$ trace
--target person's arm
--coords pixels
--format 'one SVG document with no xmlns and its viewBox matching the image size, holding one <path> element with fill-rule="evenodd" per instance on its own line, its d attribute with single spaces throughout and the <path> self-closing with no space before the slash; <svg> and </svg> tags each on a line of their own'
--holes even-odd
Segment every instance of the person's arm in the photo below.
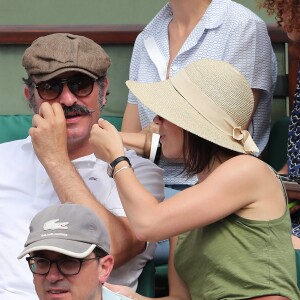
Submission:
<svg viewBox="0 0 300 300">
<path fill-rule="evenodd" d="M 124 113 L 123 118 L 121 131 L 126 132 L 131 132 L 136 133 L 141 131 L 142 129 L 139 116 L 138 109 L 138 105 L 136 104 L 127 103 Z"/>
<path fill-rule="evenodd" d="M 127 217 L 117 217 L 110 212 L 101 204 L 97 200 L 92 194 L 83 181 L 68 156 L 66 137 L 66 124 L 64 115 L 60 104 L 55 104 L 43 103 L 40 109 L 41 115 L 35 115 L 33 118 L 33 127 L 29 130 L 36 154 L 46 170 L 52 182 L 54 188 L 59 198 L 62 203 L 69 202 L 83 205 L 92 209 L 100 217 L 107 227 L 110 235 L 111 243 L 111 253 L 115 259 L 115 267 L 119 266 L 143 251 L 145 248 L 145 243 L 137 240 L 129 225 Z"/>
<path fill-rule="evenodd" d="M 124 147 L 128 149 L 135 150 L 138 155 L 143 157 L 149 159 L 156 164 L 158 164 L 160 160 L 163 156 L 161 152 L 160 143 L 160 135 L 156 133 L 148 132 L 145 134 L 141 132 L 140 133 L 136 133 L 120 132 L 120 135 L 122 139 Z"/>
<path fill-rule="evenodd" d="M 281 216 L 285 208 L 285 204 L 281 187 L 275 178 L 270 175 L 270 170 L 264 163 L 253 157 L 241 155 L 221 164 L 215 171 L 199 184 L 178 193 L 166 201 L 158 204 L 156 200 L 139 182 L 134 174 L 134 170 L 128 168 L 128 163 L 124 161 L 116 165 L 115 172 L 115 180 L 121 200 L 131 225 L 139 240 L 157 241 L 197 228 L 205 226 L 223 218 L 242 209 L 249 214 L 245 216 L 255 218 L 259 215 L 264 220 Z M 91 131 L 90 141 L 96 156 L 105 161 L 109 162 L 124 154 L 123 146 L 121 138 L 115 127 L 105 120 L 99 119 L 99 125 L 94 125 Z M 260 203 L 251 209 L 246 209 L 259 199 Z M 273 203 L 273 207 L 271 211 L 268 206 Z M 273 202 L 269 203 L 271 198 Z M 254 193 L 249 191 L 257 191 Z"/>
<path fill-rule="evenodd" d="M 120 135 L 122 139 L 124 146 L 128 149 L 135 150 L 138 155 L 143 156 L 144 156 L 145 151 L 145 147 L 147 139 L 147 135 L 143 133 L 137 132 L 120 132 Z M 150 143 L 151 145 L 151 140 Z"/>
<path fill-rule="evenodd" d="M 142 129 L 141 126 L 139 117 L 138 112 L 137 105 L 135 104 L 128 103 L 125 110 L 123 118 L 122 126 L 122 130 L 120 134 L 122 138 L 124 146 L 128 149 L 135 150 L 137 154 L 146 158 L 149 158 L 150 152 L 151 147 L 152 133 L 158 133 L 158 125 L 153 122 L 150 123 L 146 128 Z"/>
<path fill-rule="evenodd" d="M 275 84 L 277 76 L 276 62 L 266 25 L 262 20 L 250 18 L 233 24 L 229 35 L 235 38 L 228 41 L 232 42 L 226 45 L 226 55 L 224 59 L 237 68 L 246 78 L 251 86 L 254 97 L 254 107 L 252 115 L 252 123 L 253 121 L 253 115 L 257 110 L 259 103 L 262 99 L 268 101 L 266 104 L 262 104 L 265 110 L 264 115 L 265 120 L 271 120 L 271 93 L 273 92 L 272 88 Z M 268 92 L 268 98 L 265 96 Z"/>
<path fill-rule="evenodd" d="M 140 132 L 142 129 L 138 108 L 138 101 L 134 95 L 129 92 L 127 101 L 128 101 L 123 115 L 123 119 L 122 124 L 121 131 L 126 132 Z M 143 52 L 144 44 L 142 34 L 139 34 L 135 41 L 133 48 L 129 71 L 129 79 L 132 80 L 138 81 L 139 69 L 141 65 L 140 59 L 141 61 L 141 53 Z"/>
<path fill-rule="evenodd" d="M 260 100 L 261 94 L 262 91 L 258 89 L 252 89 L 252 91 L 254 98 L 254 102 L 253 111 L 250 119 L 249 120 L 248 124 L 247 124 L 246 128 L 248 128 L 250 124 L 253 120 L 253 117 L 255 113 Z"/>
</svg>

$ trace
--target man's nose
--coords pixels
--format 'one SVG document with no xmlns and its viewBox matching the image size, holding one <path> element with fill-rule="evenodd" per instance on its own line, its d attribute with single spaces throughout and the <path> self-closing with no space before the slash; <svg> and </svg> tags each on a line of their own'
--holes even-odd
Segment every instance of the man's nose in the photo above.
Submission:
<svg viewBox="0 0 300 300">
<path fill-rule="evenodd" d="M 65 84 L 64 84 L 62 92 L 58 98 L 57 100 L 60 104 L 64 104 L 66 106 L 71 106 L 77 102 L 77 97 L 70 91 L 69 87 Z"/>
<path fill-rule="evenodd" d="M 49 282 L 53 283 L 63 279 L 64 277 L 64 275 L 59 272 L 61 271 L 59 271 L 56 263 L 52 263 L 52 264 L 48 273 L 46 276 L 46 278 Z"/>
</svg>

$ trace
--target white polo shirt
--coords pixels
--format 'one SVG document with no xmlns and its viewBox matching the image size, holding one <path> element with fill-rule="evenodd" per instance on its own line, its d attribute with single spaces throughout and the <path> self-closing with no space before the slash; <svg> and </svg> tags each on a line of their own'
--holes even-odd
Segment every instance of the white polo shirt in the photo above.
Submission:
<svg viewBox="0 0 300 300">
<path fill-rule="evenodd" d="M 32 274 L 25 259 L 18 260 L 17 256 L 22 250 L 29 232 L 29 225 L 34 215 L 46 207 L 60 202 L 54 190 L 51 182 L 44 168 L 35 155 L 30 137 L 26 139 L 0 144 L 0 209 L 1 213 L 0 224 L 0 299 L 11 300 L 33 300 L 38 299 L 34 288 Z M 108 164 L 99 160 L 92 154 L 72 161 L 87 185 L 101 204 L 114 214 L 118 216 L 126 216 L 122 206 L 114 180 L 108 177 L 106 170 Z M 148 160 L 138 157 L 134 151 L 127 151 L 126 155 L 130 160 L 136 175 L 141 182 L 159 201 L 163 200 L 163 171 L 158 167 Z M 145 251 L 111 273 L 109 282 L 129 286 L 136 288 L 138 278 L 146 261 L 152 259 L 156 244 L 149 243 Z"/>
</svg>

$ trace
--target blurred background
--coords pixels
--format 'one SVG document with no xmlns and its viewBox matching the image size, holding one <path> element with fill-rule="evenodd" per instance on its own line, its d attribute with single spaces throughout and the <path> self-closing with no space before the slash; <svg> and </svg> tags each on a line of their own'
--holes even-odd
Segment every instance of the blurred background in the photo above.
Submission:
<svg viewBox="0 0 300 300">
<path fill-rule="evenodd" d="M 165 5 L 167 1 L 158 0 L 52 0 L 0 0 L 0 27 L 19 25 L 42 25 L 81 25 L 140 24 L 144 25 L 148 23 L 161 8 Z M 30 114 L 31 112 L 23 94 L 23 88 L 22 77 L 26 77 L 26 73 L 21 65 L 22 54 L 28 45 L 4 43 L 0 43 L 0 114 Z M 108 103 L 103 114 L 121 116 L 125 107 L 127 99 L 127 89 L 124 83 L 128 78 L 129 65 L 132 51 L 132 44 L 106 44 L 102 46 L 112 58 L 112 65 L 109 71 L 110 89 L 110 94 L 108 97 Z M 257 9 L 257 5 L 255 0 L 243 0 L 237 1 L 250 9 L 260 16 L 267 24 L 275 23 L 274 18 L 267 15 L 265 11 Z M 285 46 L 276 44 L 274 47 L 276 54 L 280 73 L 284 74 L 286 72 L 285 51 Z M 286 107 L 282 100 L 274 104 L 274 116 L 283 115 L 286 113 Z"/>
</svg>

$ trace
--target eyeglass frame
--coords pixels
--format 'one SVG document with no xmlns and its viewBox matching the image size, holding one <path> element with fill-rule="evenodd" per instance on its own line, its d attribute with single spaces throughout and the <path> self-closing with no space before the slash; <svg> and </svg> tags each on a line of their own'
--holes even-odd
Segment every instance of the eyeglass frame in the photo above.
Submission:
<svg viewBox="0 0 300 300">
<path fill-rule="evenodd" d="M 46 101 L 52 101 L 58 98 L 61 94 L 63 91 L 65 83 L 66 84 L 71 93 L 80 98 L 89 96 L 93 91 L 94 87 L 94 83 L 98 81 L 100 78 L 101 77 L 94 78 L 90 77 L 87 75 L 81 74 L 83 75 L 77 75 L 66 78 L 62 78 L 54 77 L 54 78 L 36 83 L 32 81 L 31 84 L 36 89 L 38 93 L 41 98 L 42 99 Z M 91 82 L 92 83 L 90 92 L 84 95 L 77 95 L 68 84 L 69 81 L 76 79 L 76 78 L 80 79 L 81 78 L 86 78 L 90 80 Z M 40 93 L 39 89 L 39 85 L 49 82 L 51 82 L 52 81 L 57 81 L 59 82 L 58 85 L 60 89 L 56 97 L 47 99 L 43 97 Z"/>
<path fill-rule="evenodd" d="M 92 258 L 74 258 L 72 257 L 62 258 L 55 260 L 51 260 L 47 258 L 36 256 L 28 256 L 30 257 L 26 257 L 26 259 L 28 263 L 30 271 L 34 274 L 41 275 L 48 275 L 48 273 L 49 273 L 53 263 L 55 263 L 59 272 L 63 275 L 66 276 L 70 276 L 79 274 L 81 270 L 82 264 L 85 262 L 94 260 L 98 260 L 102 258 L 101 256 L 97 256 Z M 71 259 L 79 262 L 79 266 L 78 271 L 77 273 L 67 274 L 62 271 L 60 265 L 60 261 L 69 260 L 67 259 Z M 48 262 L 49 262 L 49 267 L 47 272 L 43 273 L 38 273 L 34 272 L 31 268 L 30 260 L 35 259 L 37 258 L 42 259 Z"/>
</svg>

